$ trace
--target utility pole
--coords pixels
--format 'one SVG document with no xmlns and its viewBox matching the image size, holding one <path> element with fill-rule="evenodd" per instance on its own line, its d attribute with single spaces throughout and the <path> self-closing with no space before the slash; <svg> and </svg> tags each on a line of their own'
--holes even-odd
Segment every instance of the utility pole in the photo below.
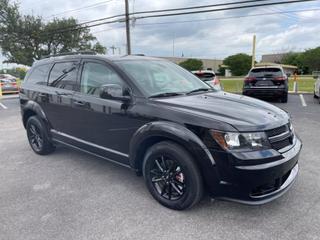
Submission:
<svg viewBox="0 0 320 240">
<path fill-rule="evenodd" d="M 127 54 L 130 55 L 131 53 L 131 48 L 130 31 L 130 27 L 129 10 L 129 5 L 128 0 L 125 0 L 125 16 L 126 28 L 126 32 L 127 48 Z"/>
<path fill-rule="evenodd" d="M 256 47 L 256 35 L 253 36 L 253 40 L 252 55 L 252 67 L 256 66 L 255 65 L 255 61 Z"/>
</svg>

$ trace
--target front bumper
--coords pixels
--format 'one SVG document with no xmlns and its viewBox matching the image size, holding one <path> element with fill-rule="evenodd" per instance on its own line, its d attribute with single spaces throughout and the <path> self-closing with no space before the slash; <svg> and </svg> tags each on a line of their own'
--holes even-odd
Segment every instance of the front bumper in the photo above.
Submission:
<svg viewBox="0 0 320 240">
<path fill-rule="evenodd" d="M 213 154 L 217 165 L 217 171 L 219 175 L 219 183 L 211 185 L 209 190 L 213 197 L 216 198 L 225 199 L 252 205 L 257 205 L 269 202 L 283 195 L 293 184 L 298 174 L 298 161 L 299 155 L 302 145 L 300 141 L 296 136 L 295 141 L 290 150 L 282 153 L 274 150 L 253 153 L 230 154 L 232 153 L 219 154 L 225 158 L 217 160 L 219 153 Z"/>
</svg>

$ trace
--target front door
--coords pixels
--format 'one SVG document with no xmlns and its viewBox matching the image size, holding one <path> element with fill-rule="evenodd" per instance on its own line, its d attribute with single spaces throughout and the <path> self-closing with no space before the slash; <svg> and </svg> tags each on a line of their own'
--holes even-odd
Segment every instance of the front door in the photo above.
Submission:
<svg viewBox="0 0 320 240">
<path fill-rule="evenodd" d="M 124 89 L 130 89 L 129 86 L 106 62 L 89 60 L 83 62 L 79 90 L 73 97 L 73 133 L 74 139 L 82 148 L 85 147 L 90 151 L 125 164 L 129 164 L 129 144 L 131 137 L 141 124 L 140 120 L 130 116 L 128 108 L 130 108 L 130 102 L 125 108 L 123 101 L 119 100 L 102 98 L 100 94 L 102 86 L 108 84 L 115 84 L 119 85 Z"/>
</svg>

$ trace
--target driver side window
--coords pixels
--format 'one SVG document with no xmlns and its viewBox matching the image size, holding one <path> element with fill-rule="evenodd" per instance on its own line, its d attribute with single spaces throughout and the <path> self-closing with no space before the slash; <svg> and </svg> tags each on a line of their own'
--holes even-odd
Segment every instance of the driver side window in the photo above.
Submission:
<svg viewBox="0 0 320 240">
<path fill-rule="evenodd" d="M 100 93 L 100 90 L 103 85 L 110 84 L 117 84 L 121 86 L 123 86 L 124 85 L 123 80 L 119 77 L 117 73 L 115 72 L 110 68 L 100 63 L 86 62 L 83 67 L 81 78 L 80 91 L 83 93 L 96 96 L 99 97 Z"/>
</svg>

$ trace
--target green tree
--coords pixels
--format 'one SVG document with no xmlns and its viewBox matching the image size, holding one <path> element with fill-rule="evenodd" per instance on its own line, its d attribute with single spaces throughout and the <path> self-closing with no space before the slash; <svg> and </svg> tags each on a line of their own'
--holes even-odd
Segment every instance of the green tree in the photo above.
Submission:
<svg viewBox="0 0 320 240">
<path fill-rule="evenodd" d="M 201 70 L 203 67 L 203 62 L 201 60 L 197 59 L 188 59 L 178 64 L 180 65 L 180 66 L 190 71 Z"/>
<path fill-rule="evenodd" d="M 302 54 L 302 58 L 301 60 L 304 66 L 308 68 L 309 70 L 309 72 L 315 71 L 319 71 L 320 69 L 320 47 L 318 47 L 316 48 L 307 50 Z"/>
<path fill-rule="evenodd" d="M 233 75 L 238 76 L 244 75 L 247 74 L 251 67 L 251 65 L 252 57 L 248 55 L 243 53 L 238 53 L 240 54 L 237 54 L 229 56 L 223 60 L 223 64 L 229 66 L 230 69 Z"/>
<path fill-rule="evenodd" d="M 18 4 L 10 4 L 10 0 L 0 0 L 0 45 L 2 53 L 7 59 L 6 62 L 28 65 L 32 65 L 33 61 L 39 59 L 43 56 L 65 52 L 81 51 L 86 50 L 95 51 L 98 53 L 105 53 L 106 48 L 102 46 L 90 32 L 90 30 L 86 28 L 77 30 L 70 30 L 66 31 L 62 29 L 71 29 L 77 24 L 77 20 L 72 18 L 66 19 L 55 19 L 47 23 L 44 22 L 41 17 L 37 17 L 29 15 L 20 15 Z"/>
<path fill-rule="evenodd" d="M 281 64 L 284 64 L 291 65 L 299 67 L 297 68 L 304 72 L 308 72 L 308 68 L 303 64 L 303 53 L 288 52 L 283 58 L 282 57 Z"/>
</svg>

